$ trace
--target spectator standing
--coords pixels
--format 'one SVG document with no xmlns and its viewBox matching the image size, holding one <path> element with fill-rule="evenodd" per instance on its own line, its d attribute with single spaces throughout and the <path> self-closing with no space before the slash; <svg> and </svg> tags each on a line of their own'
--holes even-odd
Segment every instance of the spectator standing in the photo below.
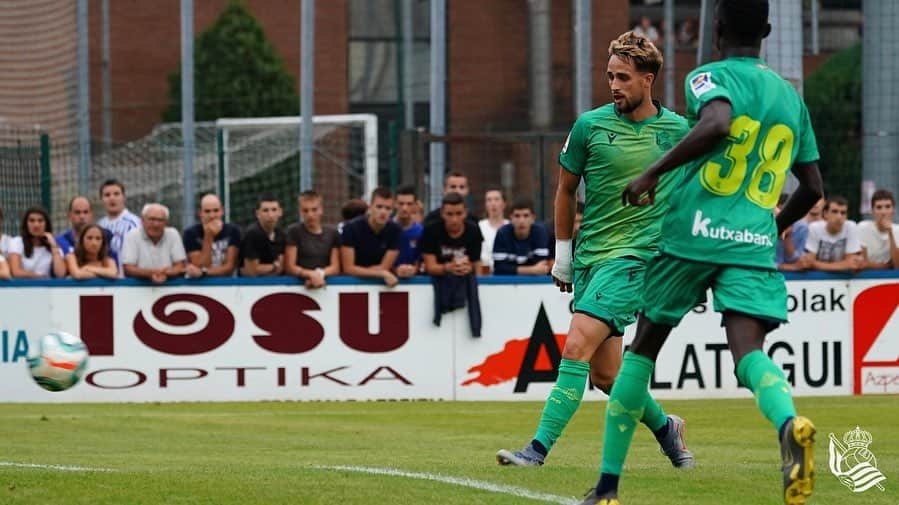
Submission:
<svg viewBox="0 0 899 505">
<path fill-rule="evenodd" d="M 125 188 L 122 182 L 115 179 L 108 179 L 101 185 L 100 194 L 106 213 L 98 222 L 101 227 L 111 232 L 110 250 L 112 255 L 120 258 L 125 235 L 133 229 L 141 227 L 143 220 L 128 210 L 125 205 Z"/>
<path fill-rule="evenodd" d="M 871 203 L 873 219 L 861 222 L 858 226 L 859 236 L 865 262 L 864 269 L 887 269 L 899 267 L 899 245 L 897 245 L 897 237 L 899 237 L 899 225 L 893 222 L 895 211 L 895 199 L 893 193 L 887 190 L 880 189 L 874 192 Z"/>
<path fill-rule="evenodd" d="M 658 46 L 661 44 L 662 40 L 659 30 L 654 26 L 651 20 L 648 16 L 641 16 L 639 23 L 633 27 L 634 34 L 645 37 L 651 41 L 654 45 Z"/>
<path fill-rule="evenodd" d="M 347 201 L 341 209 L 341 215 L 343 220 L 338 224 L 337 229 L 338 233 L 342 235 L 343 228 L 347 222 L 365 214 L 368 208 L 368 203 L 363 200 L 358 198 L 354 198 Z"/>
<path fill-rule="evenodd" d="M 423 225 L 413 220 L 413 215 L 417 206 L 417 200 L 414 187 L 410 186 L 405 186 L 398 189 L 396 196 L 396 213 L 394 221 L 401 228 L 400 249 L 394 268 L 397 276 L 401 278 L 407 278 L 416 275 L 419 271 L 421 256 L 419 249 L 419 243 L 424 229 Z"/>
<path fill-rule="evenodd" d="M 505 218 L 505 212 L 506 202 L 503 194 L 501 190 L 497 188 L 491 188 L 486 191 L 484 199 L 485 213 L 485 218 L 481 219 L 478 223 L 480 231 L 484 239 L 482 246 L 481 262 L 482 264 L 482 273 L 486 274 L 492 271 L 494 267 L 493 262 L 493 245 L 498 230 L 503 226 L 509 223 L 509 220 Z"/>
<path fill-rule="evenodd" d="M 457 193 L 463 197 L 463 203 L 468 196 L 470 190 L 469 181 L 466 175 L 458 171 L 452 171 L 444 178 L 444 196 L 450 193 Z M 442 207 L 433 210 L 426 215 L 423 222 L 425 229 L 429 225 L 440 220 L 442 212 Z M 472 224 L 477 225 L 477 219 L 472 215 L 466 212 L 466 217 Z"/>
<path fill-rule="evenodd" d="M 69 274 L 72 278 L 82 280 L 98 278 L 115 279 L 119 274 L 117 263 L 109 254 L 108 236 L 103 228 L 96 224 L 89 224 L 78 233 L 76 242 L 72 250 L 65 257 Z"/>
<path fill-rule="evenodd" d="M 326 286 L 326 278 L 340 273 L 339 250 L 339 234 L 335 228 L 322 225 L 323 206 L 321 197 L 317 192 L 310 190 L 299 194 L 298 203 L 301 220 L 289 226 L 286 235 L 286 246 L 284 256 L 285 274 L 301 278 L 307 288 L 318 288 Z"/>
<path fill-rule="evenodd" d="M 201 198 L 198 216 L 200 222 L 193 225 L 184 230 L 183 239 L 184 246 L 188 259 L 186 270 L 187 276 L 195 278 L 207 276 L 231 276 L 236 269 L 241 240 L 240 230 L 236 225 L 223 222 L 223 207 L 219 198 L 213 194 L 207 194 Z"/>
<path fill-rule="evenodd" d="M 493 256 L 496 275 L 547 275 L 551 270 L 548 234 L 542 224 L 535 223 L 535 215 L 533 202 L 530 198 L 520 197 L 513 202 L 511 213 L 511 223 L 504 225 L 497 233 L 493 249 Z"/>
<path fill-rule="evenodd" d="M 843 196 L 835 196 L 828 199 L 823 211 L 824 219 L 811 223 L 805 247 L 807 260 L 813 269 L 825 271 L 858 271 L 864 266 L 856 223 L 847 219 L 848 211 L 848 202 Z"/>
<path fill-rule="evenodd" d="M 697 27 L 698 23 L 695 18 L 686 18 L 681 24 L 677 34 L 677 42 L 679 46 L 686 48 L 695 48 L 698 41 L 698 34 Z"/>
<path fill-rule="evenodd" d="M 120 258 L 125 276 L 129 277 L 147 279 L 156 284 L 161 284 L 170 278 L 183 275 L 186 268 L 186 254 L 181 236 L 175 228 L 167 226 L 169 215 L 168 207 L 158 203 L 149 203 L 144 206 L 141 213 L 141 226 L 134 228 L 125 235 Z"/>
<path fill-rule="evenodd" d="M 412 221 L 419 224 L 423 225 L 424 219 L 424 203 L 420 200 L 416 200 L 416 203 L 412 213 Z"/>
<path fill-rule="evenodd" d="M 59 247 L 52 233 L 52 226 L 47 211 L 39 207 L 31 207 L 25 211 L 20 227 L 20 236 L 13 238 L 10 243 L 9 254 L 8 258 L 11 275 L 17 278 L 45 278 L 49 277 L 62 278 L 66 276 L 66 267 Z"/>
<path fill-rule="evenodd" d="M 372 192 L 371 201 L 366 215 L 357 217 L 345 224 L 341 238 L 341 261 L 344 272 L 349 275 L 366 278 L 380 278 L 389 287 L 396 286 L 398 279 L 391 270 L 398 256 L 402 231 L 399 225 L 390 219 L 394 205 L 393 196 L 389 188 L 379 187 Z"/>
<path fill-rule="evenodd" d="M 240 273 L 244 276 L 276 276 L 283 274 L 283 256 L 286 245 L 286 234 L 278 224 L 284 212 L 275 195 L 265 194 L 258 198 L 255 212 L 256 222 L 247 229 L 241 245 L 242 266 Z"/>
<path fill-rule="evenodd" d="M 70 200 L 68 207 L 67 216 L 70 224 L 70 228 L 56 236 L 56 240 L 64 257 L 73 250 L 78 241 L 78 237 L 87 226 L 94 223 L 94 217 L 90 200 L 84 196 L 76 196 Z M 112 238 L 112 233 L 101 227 L 102 232 L 106 235 L 107 244 Z M 113 260 L 117 262 L 117 257 L 112 255 Z"/>
</svg>

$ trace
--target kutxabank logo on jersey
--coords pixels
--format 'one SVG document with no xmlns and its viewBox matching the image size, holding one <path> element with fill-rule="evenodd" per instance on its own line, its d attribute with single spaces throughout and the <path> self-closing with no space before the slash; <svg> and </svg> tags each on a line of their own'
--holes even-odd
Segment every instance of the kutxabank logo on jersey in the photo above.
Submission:
<svg viewBox="0 0 899 505">
<path fill-rule="evenodd" d="M 735 230 L 721 225 L 717 226 L 712 226 L 712 219 L 704 216 L 701 210 L 697 210 L 695 214 L 692 230 L 692 236 L 696 237 L 701 236 L 705 238 L 767 246 L 772 247 L 773 243 L 771 239 L 768 235 L 756 233 L 748 229 L 740 230 Z"/>
<path fill-rule="evenodd" d="M 884 487 L 881 483 L 887 478 L 878 470 L 876 456 L 867 448 L 873 441 L 873 437 L 869 432 L 861 430 L 857 425 L 854 430 L 845 433 L 841 442 L 833 433 L 829 433 L 829 468 L 833 475 L 852 492 L 860 493 L 875 487 L 884 492 Z"/>
</svg>

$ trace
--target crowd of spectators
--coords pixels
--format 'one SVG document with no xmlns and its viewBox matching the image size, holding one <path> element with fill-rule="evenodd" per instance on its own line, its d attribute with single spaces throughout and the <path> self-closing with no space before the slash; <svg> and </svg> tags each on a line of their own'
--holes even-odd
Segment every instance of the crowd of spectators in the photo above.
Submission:
<svg viewBox="0 0 899 505">
<path fill-rule="evenodd" d="M 673 38 L 664 33 L 661 29 L 657 27 L 650 17 L 643 15 L 636 22 L 632 29 L 635 34 L 644 36 L 657 46 L 662 47 L 669 41 L 674 40 L 677 48 L 684 49 L 692 49 L 697 47 L 699 38 L 698 27 L 699 27 L 697 18 L 687 18 L 676 24 L 675 32 Z"/>
<path fill-rule="evenodd" d="M 38 206 L 26 209 L 17 236 L 0 235 L 0 278 L 138 278 L 159 284 L 176 277 L 293 276 L 309 288 L 324 287 L 329 277 L 340 274 L 378 279 L 388 286 L 395 286 L 401 279 L 426 274 L 434 278 L 476 277 L 483 274 L 547 276 L 552 266 L 553 225 L 538 222 L 532 199 L 516 197 L 508 207 L 504 193 L 498 187 L 485 190 L 483 218 L 478 221 L 468 204 L 469 183 L 464 173 L 452 172 L 446 178 L 441 206 L 427 213 L 412 187 L 401 187 L 395 194 L 383 186 L 374 190 L 369 201 L 351 200 L 344 205 L 341 222 L 336 227 L 323 223 L 322 195 L 310 190 L 298 195 L 298 220 L 285 228 L 282 203 L 269 194 L 258 197 L 254 223 L 245 229 L 224 221 L 222 203 L 215 194 L 202 196 L 197 212 L 198 222 L 181 233 L 169 224 L 169 209 L 158 203 L 145 204 L 138 217 L 126 208 L 125 186 L 117 180 L 106 181 L 98 192 L 106 215 L 95 221 L 90 198 L 76 195 L 68 205 L 69 228 L 55 236 L 48 213 Z M 843 197 L 835 195 L 818 203 L 805 218 L 794 224 L 777 240 L 776 263 L 781 271 L 857 272 L 868 269 L 892 269 L 899 265 L 899 225 L 894 223 L 895 198 L 888 190 L 877 190 L 871 200 L 872 219 L 857 223 L 848 219 L 849 202 Z M 583 213 L 583 204 L 579 204 L 574 233 Z M 786 201 L 785 194 L 775 211 Z"/>
<path fill-rule="evenodd" d="M 777 243 L 776 262 L 780 270 L 790 272 L 816 271 L 857 273 L 864 270 L 895 269 L 899 264 L 899 247 L 897 241 L 899 226 L 893 222 L 895 211 L 895 197 L 890 191 L 881 189 L 874 192 L 871 200 L 872 218 L 858 223 L 848 219 L 849 203 L 845 197 L 834 195 L 819 201 L 804 219 L 797 222 L 785 232 Z M 775 213 L 787 199 L 783 195 Z"/>
</svg>

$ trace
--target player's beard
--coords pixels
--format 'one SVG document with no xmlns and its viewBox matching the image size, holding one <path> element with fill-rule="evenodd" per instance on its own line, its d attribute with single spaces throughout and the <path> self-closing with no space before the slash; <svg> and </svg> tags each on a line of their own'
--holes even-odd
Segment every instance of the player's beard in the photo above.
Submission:
<svg viewBox="0 0 899 505">
<path fill-rule="evenodd" d="M 616 109 L 619 114 L 627 114 L 632 112 L 642 105 L 643 100 L 642 96 L 637 99 L 633 100 L 625 96 L 620 106 L 617 104 L 615 105 Z"/>
</svg>

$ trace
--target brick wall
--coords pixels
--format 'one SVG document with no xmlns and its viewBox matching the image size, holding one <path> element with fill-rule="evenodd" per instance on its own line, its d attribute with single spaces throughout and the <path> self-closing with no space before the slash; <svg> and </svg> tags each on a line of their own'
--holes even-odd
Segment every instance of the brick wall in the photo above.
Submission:
<svg viewBox="0 0 899 505">
<path fill-rule="evenodd" d="M 113 136 L 114 140 L 129 140 L 145 135 L 161 120 L 161 116 L 168 103 L 168 75 L 180 66 L 180 0 L 157 0 L 150 2 L 135 0 L 110 0 L 110 56 Z M 315 113 L 320 114 L 346 113 L 347 109 L 347 0 L 329 0 L 316 2 L 316 74 Z M 261 23 L 266 35 L 284 61 L 287 69 L 295 77 L 299 92 L 299 54 L 300 2 L 295 0 L 243 0 L 248 9 Z M 100 0 L 92 0 L 90 5 L 91 45 L 92 131 L 98 139 L 101 135 L 101 77 Z M 194 2 L 195 36 L 213 24 L 228 0 L 203 0 Z"/>
</svg>

